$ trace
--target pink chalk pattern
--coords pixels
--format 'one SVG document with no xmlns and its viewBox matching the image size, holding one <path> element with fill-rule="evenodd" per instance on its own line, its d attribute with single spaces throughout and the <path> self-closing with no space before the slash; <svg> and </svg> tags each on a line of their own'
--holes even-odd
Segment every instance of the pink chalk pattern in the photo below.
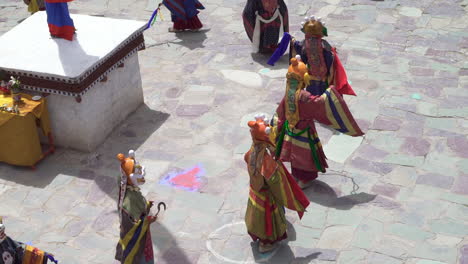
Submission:
<svg viewBox="0 0 468 264">
<path fill-rule="evenodd" d="M 162 184 L 172 186 L 182 190 L 191 191 L 198 191 L 201 186 L 201 178 L 206 173 L 199 163 L 198 165 L 188 169 L 181 172 L 180 171 L 172 172 L 168 173 L 159 183 Z"/>
</svg>

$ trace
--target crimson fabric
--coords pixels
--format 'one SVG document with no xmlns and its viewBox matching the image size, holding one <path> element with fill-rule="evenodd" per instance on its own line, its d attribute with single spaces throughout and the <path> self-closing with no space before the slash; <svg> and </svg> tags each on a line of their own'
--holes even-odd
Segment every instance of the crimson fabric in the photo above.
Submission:
<svg viewBox="0 0 468 264">
<path fill-rule="evenodd" d="M 270 204 L 269 197 L 268 195 L 265 195 L 265 205 L 266 203 L 265 210 L 265 218 L 266 224 L 265 222 L 266 228 L 266 235 L 268 236 L 272 236 L 273 232 L 273 228 L 271 212 L 271 208 Z M 260 192 L 262 192 L 261 190 Z"/>
<path fill-rule="evenodd" d="M 302 190 L 297 184 L 291 175 L 286 168 L 282 162 L 281 164 L 285 172 L 286 176 L 292 190 L 293 194 L 296 199 L 304 208 L 304 209 L 308 207 L 310 203 L 309 199 L 305 195 Z M 298 215 L 301 220 L 304 212 L 301 212 L 297 211 Z"/>
<path fill-rule="evenodd" d="M 148 262 L 152 260 L 154 260 L 153 246 L 152 245 L 151 232 L 148 232 L 146 238 L 145 244 L 144 255 L 146 262 Z"/>
<path fill-rule="evenodd" d="M 292 175 L 297 179 L 306 183 L 310 181 L 315 180 L 318 176 L 318 172 L 314 171 L 307 171 L 292 167 Z"/>
<path fill-rule="evenodd" d="M 71 41 L 73 40 L 73 34 L 74 36 L 75 28 L 72 26 L 66 26 L 58 27 L 52 24 L 49 24 L 49 30 L 51 35 L 61 38 Z"/>
<path fill-rule="evenodd" d="M 343 95 L 343 94 L 352 95 L 356 96 L 356 95 L 349 83 L 347 77 L 346 72 L 336 52 L 336 49 L 333 49 L 334 58 L 335 60 L 334 62 L 335 86 L 338 92 Z"/>
<path fill-rule="evenodd" d="M 174 29 L 179 30 L 194 30 L 202 28 L 203 26 L 197 15 L 195 15 L 195 16 L 186 20 L 178 19 L 174 22 Z"/>
</svg>

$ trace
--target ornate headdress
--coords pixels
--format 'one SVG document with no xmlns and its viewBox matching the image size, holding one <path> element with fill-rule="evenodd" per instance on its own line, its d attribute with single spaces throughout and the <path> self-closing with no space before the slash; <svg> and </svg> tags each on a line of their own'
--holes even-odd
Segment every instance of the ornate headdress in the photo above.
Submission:
<svg viewBox="0 0 468 264">
<path fill-rule="evenodd" d="M 135 152 L 134 150 L 130 150 L 127 158 L 125 155 L 121 153 L 117 155 L 117 159 L 121 162 L 121 167 L 120 165 L 122 182 L 126 181 L 126 184 L 131 185 L 139 185 L 139 183 L 142 183 L 141 176 L 145 174 L 144 169 L 136 160 L 135 157 Z"/>
<path fill-rule="evenodd" d="M 316 18 L 315 16 L 309 16 L 311 17 L 306 17 L 304 18 L 304 22 L 301 22 L 301 31 L 307 35 L 314 36 L 318 36 L 322 37 L 324 36 L 328 36 L 327 32 L 327 28 L 325 26 L 325 22 L 322 22 L 322 18 L 320 17 Z"/>
<path fill-rule="evenodd" d="M 121 182 L 120 186 L 119 199 L 118 209 L 121 210 L 126 191 L 128 185 L 133 186 L 137 186 L 140 184 L 144 183 L 145 169 L 136 161 L 135 156 L 135 151 L 130 150 L 126 158 L 124 154 L 120 153 L 117 156 L 117 158 L 120 162 Z"/>
<path fill-rule="evenodd" d="M 255 121 L 250 121 L 249 120 L 248 125 L 251 129 L 251 134 L 253 139 L 255 140 L 268 142 L 270 140 L 268 135 L 270 134 L 271 129 L 268 124 L 268 121 L 265 114 L 259 114 L 255 115 Z"/>
</svg>

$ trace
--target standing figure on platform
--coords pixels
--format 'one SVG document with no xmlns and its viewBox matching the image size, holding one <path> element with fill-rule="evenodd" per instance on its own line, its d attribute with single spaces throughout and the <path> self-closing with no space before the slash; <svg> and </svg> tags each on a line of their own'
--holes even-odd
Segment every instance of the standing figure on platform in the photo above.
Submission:
<svg viewBox="0 0 468 264">
<path fill-rule="evenodd" d="M 308 68 L 301 60 L 298 54 L 296 57 L 291 59 L 291 64 L 288 69 L 286 90 L 285 95 L 277 109 L 276 114 L 272 120 L 273 130 L 277 143 L 276 148 L 276 156 L 283 161 L 291 162 L 292 174 L 298 181 L 300 188 L 307 188 L 318 176 L 318 172 L 325 172 L 327 167 L 326 157 L 323 151 L 315 126 L 314 121 L 317 121 L 342 133 L 352 136 L 362 136 L 363 133 L 356 123 L 340 93 L 336 89 L 333 85 L 329 87 L 320 95 L 314 95 L 304 89 L 309 85 L 310 77 L 308 72 Z"/>
<path fill-rule="evenodd" d="M 320 17 L 311 16 L 305 18 L 305 21 L 301 23 L 302 27 L 301 30 L 305 35 L 305 40 L 298 41 L 286 33 L 278 49 L 273 55 L 268 64 L 273 65 L 285 52 L 290 41 L 290 59 L 300 55 L 301 60 L 307 65 L 310 82 L 306 88 L 308 92 L 314 95 L 322 95 L 330 85 L 334 85 L 336 90 L 341 94 L 356 95 L 352 88 L 349 84 L 347 78 L 346 71 L 341 63 L 337 53 L 336 48 L 332 47 L 323 37 L 328 36 L 327 29 L 324 23 Z"/>
<path fill-rule="evenodd" d="M 150 224 L 156 221 L 157 217 L 149 215 L 153 202 L 147 202 L 140 190 L 139 186 L 145 183 L 145 169 L 136 160 L 134 151 L 130 149 L 128 158 L 122 154 L 118 154 L 116 158 L 121 162 L 119 182 L 120 188 L 118 204 L 118 208 L 120 217 L 120 240 L 117 246 L 115 259 L 119 261 L 123 264 L 153 264 L 154 260 L 151 236 L 150 231 Z"/>
<path fill-rule="evenodd" d="M 30 12 L 32 14 L 36 13 L 38 11 L 44 11 L 45 9 L 45 5 L 44 0 L 23 0 L 26 5 L 28 5 L 28 12 Z"/>
<path fill-rule="evenodd" d="M 49 28 L 50 33 L 53 38 L 62 38 L 67 40 L 72 41 L 76 30 L 73 21 L 70 16 L 67 3 L 74 0 L 45 0 L 45 3 L 47 15 L 47 20 Z"/>
<path fill-rule="evenodd" d="M 40 250 L 36 248 L 13 240 L 5 234 L 5 227 L 2 221 L 2 217 L 0 217 L 0 264 L 47 264 L 49 260 L 54 263 L 58 263 L 51 254 Z"/>
<path fill-rule="evenodd" d="M 248 36 L 252 43 L 253 52 L 268 53 L 275 51 L 284 32 L 289 32 L 288 10 L 286 5 L 283 0 L 247 0 L 247 2 L 242 15 L 245 29 Z"/>
<path fill-rule="evenodd" d="M 196 31 L 200 30 L 203 26 L 201 22 L 198 17 L 199 9 L 205 9 L 203 5 L 197 0 L 164 0 L 163 3 L 171 12 L 171 18 L 173 23 L 173 27 L 169 28 L 169 32 L 181 32 L 185 30 Z"/>
<path fill-rule="evenodd" d="M 305 210 L 309 204 L 309 201 L 282 163 L 282 162 L 275 159 L 275 148 L 269 138 L 270 128 L 266 121 L 264 114 L 255 116 L 256 121 L 247 122 L 250 129 L 253 142 L 251 147 L 244 157 L 247 164 L 250 180 L 250 191 L 245 220 L 248 232 L 254 241 L 260 240 L 259 251 L 262 253 L 270 251 L 274 249 L 279 241 L 288 237 L 286 232 L 287 226 L 284 207 L 296 211 L 301 219 Z"/>
</svg>

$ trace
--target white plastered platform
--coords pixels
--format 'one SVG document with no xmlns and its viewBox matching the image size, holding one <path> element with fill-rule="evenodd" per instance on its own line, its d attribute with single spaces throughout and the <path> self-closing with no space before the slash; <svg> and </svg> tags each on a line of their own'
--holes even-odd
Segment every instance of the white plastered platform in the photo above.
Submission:
<svg viewBox="0 0 468 264">
<path fill-rule="evenodd" d="M 53 80 L 69 84 L 78 84 L 87 78 L 109 58 L 114 55 L 137 36 L 141 36 L 145 22 L 79 15 L 71 15 L 77 31 L 73 41 L 69 41 L 62 39 L 52 39 L 49 34 L 45 12 L 38 12 L 0 37 L 0 69 L 17 76 L 30 76 L 41 79 Z M 145 46 L 142 44 L 126 54 L 125 58 L 106 68 L 106 72 L 83 90 L 78 93 L 70 93 L 29 83 L 21 88 L 28 90 L 32 90 L 51 94 L 47 98 L 52 130 L 56 145 L 90 152 L 100 145 L 111 131 L 143 102 L 143 92 L 137 51 Z M 76 99 L 78 95 L 82 99 L 79 104 Z M 116 67 L 123 64 L 123 67 Z"/>
</svg>

